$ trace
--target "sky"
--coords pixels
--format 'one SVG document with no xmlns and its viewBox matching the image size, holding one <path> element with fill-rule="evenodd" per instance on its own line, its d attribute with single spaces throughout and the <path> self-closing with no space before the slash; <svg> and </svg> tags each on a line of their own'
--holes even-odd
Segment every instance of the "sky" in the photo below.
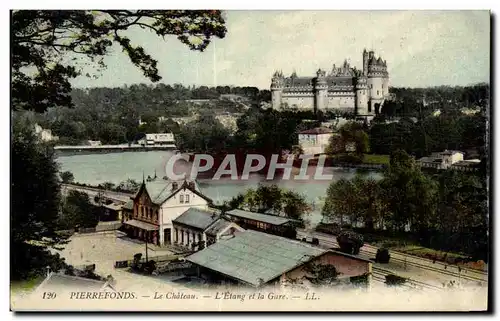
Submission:
<svg viewBox="0 0 500 321">
<path fill-rule="evenodd" d="M 286 76 L 296 71 L 299 76 L 313 76 L 318 68 L 328 71 L 332 69 L 333 64 L 340 65 L 347 59 L 351 65 L 362 69 L 362 49 L 374 50 L 376 56 L 387 61 L 391 87 L 423 87 L 445 85 L 466 85 L 481 82 L 489 82 L 490 72 L 490 16 L 489 11 L 226 11 L 227 36 L 222 39 L 216 38 L 204 52 L 191 51 L 174 37 L 160 38 L 153 33 L 135 27 L 126 33 L 135 45 L 140 45 L 157 60 L 162 83 L 171 84 L 218 86 L 255 86 L 261 89 L 269 89 L 271 78 L 275 70 L 282 70 Z M 117 46 L 105 60 L 107 67 L 103 72 L 91 67 L 84 70 L 99 77 L 96 79 L 81 76 L 73 81 L 74 87 L 117 87 L 140 83 L 152 84 Z"/>
</svg>

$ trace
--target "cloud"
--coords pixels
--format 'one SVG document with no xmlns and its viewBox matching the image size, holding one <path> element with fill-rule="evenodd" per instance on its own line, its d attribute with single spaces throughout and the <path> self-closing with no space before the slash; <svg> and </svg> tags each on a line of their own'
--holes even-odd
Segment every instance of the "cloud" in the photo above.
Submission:
<svg viewBox="0 0 500 321">
<path fill-rule="evenodd" d="M 137 30 L 131 31 L 132 40 L 144 46 L 159 62 L 159 68 L 165 83 L 181 82 L 187 84 L 247 85 L 268 88 L 273 71 L 280 68 L 287 75 L 295 70 L 298 74 L 312 76 L 318 68 L 330 70 L 333 64 L 340 65 L 347 57 L 353 66 L 362 68 L 362 48 L 373 49 L 387 61 L 392 85 L 403 86 L 462 85 L 489 79 L 490 18 L 488 11 L 293 11 L 228 11 L 227 16 L 228 35 L 223 39 L 217 39 L 204 53 L 192 52 L 174 38 L 169 38 L 166 43 L 151 34 L 145 34 Z M 118 53 L 107 59 L 110 68 L 93 85 L 112 86 L 146 81 L 122 53 Z M 77 81 L 75 85 L 86 83 Z M 214 64 L 214 49 L 216 60 Z"/>
</svg>

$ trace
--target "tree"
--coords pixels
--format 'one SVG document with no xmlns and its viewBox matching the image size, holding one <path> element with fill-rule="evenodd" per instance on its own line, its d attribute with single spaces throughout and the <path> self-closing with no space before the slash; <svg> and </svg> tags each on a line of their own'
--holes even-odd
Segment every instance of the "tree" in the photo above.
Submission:
<svg viewBox="0 0 500 321">
<path fill-rule="evenodd" d="M 136 27 L 156 33 L 159 37 L 174 36 L 192 50 L 202 51 L 206 49 L 213 37 L 224 38 L 226 33 L 225 21 L 220 10 L 139 10 L 135 11 L 123 10 L 79 11 L 71 10 L 17 10 L 12 12 L 11 37 L 12 61 L 12 106 L 16 109 L 28 109 L 42 112 L 52 106 L 72 106 L 70 93 L 71 89 L 70 80 L 78 76 L 81 72 L 75 64 L 76 57 L 66 64 L 63 58 L 68 55 L 84 56 L 104 67 L 103 59 L 115 42 L 129 56 L 132 63 L 140 69 L 147 78 L 154 82 L 161 80 L 157 67 L 157 61 L 141 47 L 133 45 L 128 37 L 123 35 L 124 31 Z"/>
<path fill-rule="evenodd" d="M 99 220 L 97 208 L 91 204 L 88 194 L 84 192 L 74 191 L 70 191 L 63 204 L 63 210 L 59 221 L 62 227 L 67 229 L 74 228 L 77 226 L 83 228 L 95 227 Z"/>
<path fill-rule="evenodd" d="M 11 13 L 11 109 L 44 112 L 50 107 L 73 106 L 70 81 L 82 73 L 75 60 L 84 57 L 104 68 L 103 59 L 110 49 L 113 43 L 117 43 L 128 55 L 132 63 L 140 69 L 147 78 L 154 82 L 161 80 L 157 67 L 157 61 L 144 51 L 142 47 L 133 45 L 128 37 L 123 35 L 123 31 L 135 27 L 153 31 L 160 37 L 172 35 L 193 50 L 203 51 L 214 37 L 224 38 L 226 31 L 225 22 L 221 12 L 216 10 L 197 11 L 123 10 L 82 11 L 62 10 L 53 11 L 31 10 L 16 10 Z M 58 243 L 60 239 L 54 231 L 59 211 L 60 199 L 57 167 L 51 151 L 37 141 L 33 133 L 22 126 L 15 125 L 13 129 L 12 153 L 11 224 L 11 266 L 16 267 L 11 273 L 11 278 L 23 278 L 43 272 L 47 265 L 60 265 L 59 257 L 51 255 L 47 248 Z M 73 130 L 74 124 L 67 127 Z M 83 129 L 78 123 L 78 130 Z"/>
<path fill-rule="evenodd" d="M 69 171 L 64 171 L 66 172 L 61 172 L 60 175 L 62 182 L 63 183 L 67 183 L 65 184 L 72 183 L 74 180 L 74 175 Z"/>
<path fill-rule="evenodd" d="M 255 189 L 248 189 L 245 194 L 241 194 L 233 198 L 230 202 L 226 202 L 225 207 L 230 208 L 228 209 L 240 208 L 256 212 L 283 216 L 294 219 L 301 220 L 310 212 L 311 206 L 308 204 L 303 196 L 293 191 L 285 190 L 274 184 L 269 186 L 261 184 Z"/>
<path fill-rule="evenodd" d="M 45 272 L 46 266 L 51 266 L 52 270 L 57 270 L 61 267 L 62 261 L 58 256 L 52 256 L 47 247 L 62 244 L 63 239 L 55 233 L 60 201 L 60 189 L 57 165 L 54 159 L 53 150 L 40 143 L 34 133 L 32 124 L 21 119 L 15 119 L 13 123 L 11 171 L 12 175 L 11 187 L 10 242 L 11 249 L 10 253 L 11 279 L 23 279 L 32 277 Z"/>
<path fill-rule="evenodd" d="M 421 172 L 420 168 L 412 158 L 404 151 L 398 150 L 391 155 L 389 168 L 384 173 L 384 177 L 380 183 L 385 196 L 387 208 L 391 215 L 391 222 L 396 230 L 403 231 L 408 227 L 414 231 L 418 231 L 422 237 L 426 238 L 426 231 L 431 228 L 433 224 L 432 220 L 435 216 L 437 199 L 437 186 L 431 178 Z"/>
<path fill-rule="evenodd" d="M 327 264 L 310 263 L 305 265 L 304 269 L 308 274 L 304 277 L 314 286 L 330 286 L 335 285 L 338 278 L 339 273 L 333 265 Z"/>
</svg>

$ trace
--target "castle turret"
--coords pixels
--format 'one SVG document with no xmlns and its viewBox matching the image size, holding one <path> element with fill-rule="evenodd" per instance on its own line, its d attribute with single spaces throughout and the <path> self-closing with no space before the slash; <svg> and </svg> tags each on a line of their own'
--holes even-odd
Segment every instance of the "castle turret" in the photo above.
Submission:
<svg viewBox="0 0 500 321">
<path fill-rule="evenodd" d="M 367 80 L 369 100 L 368 105 L 368 114 L 375 114 L 379 112 L 388 93 L 388 76 L 386 63 L 380 58 L 382 57 L 376 58 L 373 51 L 370 51 L 369 54 L 368 65 L 368 69 Z"/>
<path fill-rule="evenodd" d="M 318 76 L 316 77 L 314 85 L 315 97 L 315 102 L 314 106 L 315 110 L 321 110 L 325 109 L 328 97 L 328 87 L 326 79 L 326 72 L 321 70 L 319 68 L 316 74 Z"/>
<path fill-rule="evenodd" d="M 368 92 L 367 79 L 364 75 L 359 75 L 355 80 L 355 113 L 358 115 L 367 115 L 371 113 L 368 113 Z"/>
<path fill-rule="evenodd" d="M 281 106 L 282 101 L 283 83 L 283 74 L 280 72 L 276 71 L 273 76 L 270 89 L 271 89 L 272 101 L 272 108 L 275 109 L 279 109 Z"/>
<path fill-rule="evenodd" d="M 365 48 L 363 51 L 363 76 L 365 76 L 366 77 L 368 73 L 368 62 L 369 56 L 368 58 L 368 53 Z"/>
</svg>

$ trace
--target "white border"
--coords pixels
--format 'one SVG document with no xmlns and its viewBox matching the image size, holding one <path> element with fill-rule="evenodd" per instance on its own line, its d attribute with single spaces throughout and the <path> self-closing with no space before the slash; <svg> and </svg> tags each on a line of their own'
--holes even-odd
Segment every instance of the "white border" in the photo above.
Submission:
<svg viewBox="0 0 500 321">
<path fill-rule="evenodd" d="M 272 10 L 285 9 L 289 10 L 298 9 L 357 10 L 378 9 L 397 9 L 402 10 L 415 9 L 428 10 L 451 9 L 455 10 L 490 9 L 497 13 L 498 1 L 486 1 L 482 0 L 468 1 L 446 1 L 422 0 L 410 4 L 404 1 L 388 1 L 384 0 L 368 1 L 328 1 L 329 6 L 326 1 L 285 1 L 272 3 L 268 1 L 256 0 L 242 4 L 235 0 L 183 1 L 168 1 L 169 9 L 196 9 L 210 7 L 216 9 L 237 9 Z M 2 176 L 3 180 L 1 198 L 3 205 L 10 204 L 9 194 L 10 186 L 8 181 L 10 177 L 9 162 L 9 155 L 6 151 L 10 150 L 10 130 L 9 121 L 10 117 L 9 98 L 10 69 L 7 64 L 9 60 L 9 46 L 7 40 L 9 36 L 9 9 L 13 8 L 18 9 L 64 9 L 111 8 L 163 8 L 168 3 L 164 1 L 121 1 L 117 3 L 109 1 L 105 3 L 101 0 L 88 0 L 78 3 L 60 0 L 47 0 L 42 2 L 38 1 L 10 1 L 2 2 L 1 29 L 2 35 L 2 53 L 4 62 L 1 66 L 2 70 L 2 84 L 4 104 L 3 108 L 5 117 L 0 117 L 2 133 L 1 137 L 2 149 Z M 2 247 L 2 258 L 9 258 L 8 217 L 9 208 L 3 211 L 4 229 Z M 9 296 L 8 264 L 3 263 L 2 268 L 6 270 L 2 274 L 2 286 L 4 302 L 9 303 L 3 306 L 2 313 L 10 307 Z M 230 317 L 234 319 L 234 315 L 195 315 L 205 318 L 213 318 Z M 103 320 L 108 316 L 84 315 L 86 319 Z M 354 316 L 334 315 L 323 315 L 327 317 L 339 318 L 341 319 Z M 497 111 L 493 122 L 496 124 L 500 123 L 500 112 Z M 258 319 L 269 319 L 279 317 L 276 315 L 270 316 L 258 315 Z M 179 316 L 169 315 L 160 318 L 168 317 L 170 320 L 180 318 Z M 497 218 L 493 230 L 498 231 L 499 218 Z M 499 200 L 500 191 L 496 190 L 494 199 Z M 52 319 L 53 315 L 46 315 L 41 318 Z M 491 92 L 498 92 L 498 84 Z M 495 152 L 500 148 L 495 142 Z M 13 314 L 9 312 L 8 319 L 13 318 Z M 119 318 L 129 317 L 120 314 Z M 498 251 L 497 241 L 494 248 Z M 302 318 L 306 315 L 299 315 L 297 317 Z M 499 58 L 496 52 L 494 58 Z M 246 317 L 241 314 L 237 317 Z M 498 39 L 496 33 L 494 39 Z M 282 317 L 291 318 L 288 315 Z M 498 236 L 494 238 L 498 241 Z"/>
</svg>

